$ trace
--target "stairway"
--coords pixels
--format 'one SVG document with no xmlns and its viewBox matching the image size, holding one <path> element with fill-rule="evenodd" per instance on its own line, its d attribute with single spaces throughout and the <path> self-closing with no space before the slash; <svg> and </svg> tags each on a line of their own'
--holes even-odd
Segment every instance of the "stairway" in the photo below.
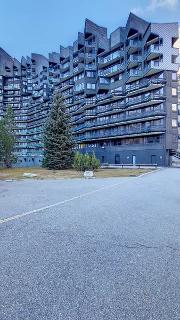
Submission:
<svg viewBox="0 0 180 320">
<path fill-rule="evenodd" d="M 170 154 L 172 156 L 178 159 L 180 159 L 180 151 L 176 150 L 177 151 L 173 150 L 172 150 Z"/>
<path fill-rule="evenodd" d="M 174 167 L 180 167 L 180 151 L 178 150 L 171 150 L 170 154 L 171 156 L 171 166 Z"/>
</svg>

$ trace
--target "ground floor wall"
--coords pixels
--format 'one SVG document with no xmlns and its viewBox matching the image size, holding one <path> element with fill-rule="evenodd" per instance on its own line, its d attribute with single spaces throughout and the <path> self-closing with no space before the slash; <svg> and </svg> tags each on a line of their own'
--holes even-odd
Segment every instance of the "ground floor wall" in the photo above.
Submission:
<svg viewBox="0 0 180 320">
<path fill-rule="evenodd" d="M 155 164 L 159 166 L 168 166 L 170 165 L 170 161 L 169 152 L 166 150 L 161 146 L 152 145 L 150 146 L 110 146 L 102 147 L 88 148 L 84 148 L 79 151 L 84 153 L 86 152 L 90 153 L 94 152 L 97 158 L 100 160 L 101 164 L 107 163 L 110 164 L 130 164 L 134 165 L 139 164 L 147 164 L 145 165 Z"/>
<path fill-rule="evenodd" d="M 42 155 L 38 155 L 31 157 L 33 156 L 27 156 L 23 155 L 25 156 L 17 156 L 17 161 L 14 165 L 14 167 L 38 167 L 42 165 Z"/>
<path fill-rule="evenodd" d="M 95 153 L 96 157 L 100 160 L 101 164 L 106 164 L 104 163 L 113 164 L 130 164 L 134 165 L 139 164 L 143 164 L 148 165 L 155 164 L 159 166 L 171 166 L 171 158 L 169 155 L 169 151 L 164 148 L 163 149 L 163 145 L 159 145 L 153 144 L 155 145 L 147 145 L 142 146 L 138 145 L 114 146 L 108 146 L 98 147 L 88 148 L 90 147 L 79 149 L 80 152 Z M 34 156 L 19 156 L 17 162 L 14 166 L 17 167 L 38 167 L 42 165 L 42 155 L 38 155 Z"/>
</svg>

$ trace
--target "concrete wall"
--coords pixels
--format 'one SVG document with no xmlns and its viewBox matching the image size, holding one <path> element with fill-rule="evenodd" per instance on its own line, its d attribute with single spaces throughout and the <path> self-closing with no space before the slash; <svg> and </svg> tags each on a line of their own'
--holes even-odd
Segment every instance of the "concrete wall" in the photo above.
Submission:
<svg viewBox="0 0 180 320">
<path fill-rule="evenodd" d="M 134 160 L 137 164 L 156 164 L 159 166 L 168 166 L 169 164 L 169 157 L 165 152 L 162 145 L 157 145 L 153 144 L 149 146 L 143 146 L 143 147 L 138 145 L 128 146 L 116 146 L 100 147 L 89 149 L 91 148 L 82 149 L 79 151 L 84 153 L 86 152 L 90 153 L 94 152 L 97 158 L 99 159 L 101 163 L 105 163 L 114 164 L 118 162 L 120 163 L 118 164 L 133 164 L 133 155 L 134 157 L 135 155 Z"/>
</svg>

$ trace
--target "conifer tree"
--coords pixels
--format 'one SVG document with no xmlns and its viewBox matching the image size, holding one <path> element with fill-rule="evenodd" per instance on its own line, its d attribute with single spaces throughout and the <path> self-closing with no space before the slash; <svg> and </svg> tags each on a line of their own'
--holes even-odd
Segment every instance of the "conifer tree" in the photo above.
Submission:
<svg viewBox="0 0 180 320">
<path fill-rule="evenodd" d="M 62 95 L 58 93 L 54 95 L 52 106 L 51 110 L 47 119 L 44 132 L 44 151 L 43 166 L 50 169 L 64 169 L 68 168 L 72 165 L 73 157 L 73 149 L 74 143 L 72 133 L 71 131 L 70 118 L 66 111 L 66 107 Z"/>
<path fill-rule="evenodd" d="M 15 121 L 12 107 L 8 106 L 5 114 L 4 118 L 0 120 L 0 160 L 2 165 L 8 168 L 12 166 L 12 163 L 16 161 L 16 158 L 14 154 L 14 149 L 16 140 L 15 135 Z"/>
</svg>

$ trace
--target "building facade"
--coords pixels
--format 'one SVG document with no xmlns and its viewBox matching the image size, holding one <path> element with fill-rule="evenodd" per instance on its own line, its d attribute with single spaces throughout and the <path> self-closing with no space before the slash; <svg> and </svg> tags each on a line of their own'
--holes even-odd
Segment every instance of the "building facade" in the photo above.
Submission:
<svg viewBox="0 0 180 320">
<path fill-rule="evenodd" d="M 176 43 L 179 36 L 177 23 L 150 23 L 130 13 L 126 26 L 117 28 L 108 38 L 106 28 L 98 26 L 86 18 L 84 33 L 78 33 L 77 39 L 72 45 L 65 48 L 60 45 L 60 52 L 49 54 L 48 58 L 38 54 L 33 54 L 20 62 L 12 58 L 1 49 L 0 54 L 0 108 L 1 116 L 9 103 L 13 106 L 17 123 L 17 144 L 18 166 L 41 165 L 43 151 L 42 138 L 43 126 L 50 108 L 54 91 L 60 91 L 64 97 L 67 109 L 71 116 L 73 134 L 77 144 L 76 148 L 82 152 L 95 153 L 102 163 L 119 164 L 156 164 L 162 166 L 170 165 L 172 151 L 178 150 L 178 79 L 177 74 L 179 65 L 177 60 L 179 53 Z"/>
</svg>

